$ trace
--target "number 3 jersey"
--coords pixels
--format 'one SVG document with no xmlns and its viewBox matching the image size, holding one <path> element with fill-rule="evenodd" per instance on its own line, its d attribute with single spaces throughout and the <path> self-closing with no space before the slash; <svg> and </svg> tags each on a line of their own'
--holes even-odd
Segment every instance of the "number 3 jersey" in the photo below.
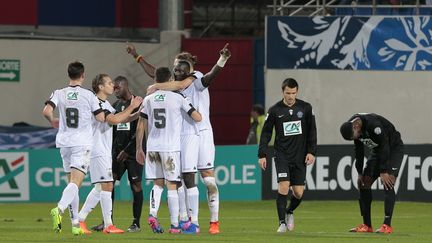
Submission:
<svg viewBox="0 0 432 243">
<path fill-rule="evenodd" d="M 59 115 L 59 129 L 56 138 L 56 147 L 67 147 L 86 146 L 90 146 L 93 144 L 93 140 L 92 117 L 103 111 L 100 106 L 99 101 L 94 93 L 78 85 L 76 86 L 69 86 L 59 90 L 55 90 L 51 95 L 50 99 L 45 103 L 50 105 L 54 108 L 58 107 Z"/>
<path fill-rule="evenodd" d="M 188 98 L 177 92 L 159 90 L 154 93 L 146 97 L 143 102 L 144 106 L 141 111 L 140 116 L 148 120 L 147 151 L 164 152 L 169 152 L 180 151 L 180 135 L 184 121 L 182 116 L 182 112 L 189 114 L 190 116 L 195 109 Z"/>
</svg>

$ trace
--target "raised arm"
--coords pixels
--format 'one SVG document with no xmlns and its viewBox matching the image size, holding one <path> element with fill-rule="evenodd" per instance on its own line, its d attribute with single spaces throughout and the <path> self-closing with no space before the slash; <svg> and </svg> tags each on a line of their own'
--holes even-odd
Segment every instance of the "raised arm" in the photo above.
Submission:
<svg viewBox="0 0 432 243">
<path fill-rule="evenodd" d="M 138 54 L 134 45 L 128 42 L 126 42 L 126 49 L 127 53 L 131 55 L 135 60 L 136 62 L 140 64 L 140 65 L 144 70 L 146 74 L 153 78 L 155 77 L 155 67 L 147 62 L 144 58 L 143 56 Z"/>
<path fill-rule="evenodd" d="M 225 65 L 225 64 L 230 57 L 231 57 L 231 53 L 228 48 L 229 43 L 226 43 L 223 49 L 219 51 L 220 56 L 218 61 L 217 62 L 210 71 L 211 72 L 206 73 L 202 78 L 202 83 L 204 87 L 209 87 L 212 83 L 216 77 L 218 73 L 222 70 Z"/>
</svg>

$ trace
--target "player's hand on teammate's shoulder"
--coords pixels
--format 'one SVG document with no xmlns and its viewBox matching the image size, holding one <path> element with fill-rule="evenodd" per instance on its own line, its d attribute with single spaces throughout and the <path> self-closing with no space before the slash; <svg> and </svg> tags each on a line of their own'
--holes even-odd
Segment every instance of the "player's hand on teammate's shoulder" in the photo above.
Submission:
<svg viewBox="0 0 432 243">
<path fill-rule="evenodd" d="M 126 42 L 126 49 L 127 53 L 133 56 L 134 58 L 138 56 L 137 51 L 136 53 L 136 49 L 134 45 L 128 42 Z"/>
<path fill-rule="evenodd" d="M 220 56 L 226 59 L 230 58 L 231 57 L 231 53 L 228 48 L 229 44 L 230 43 L 226 43 L 224 47 L 223 46 L 223 50 L 222 48 L 219 53 L 220 53 Z"/>
<path fill-rule="evenodd" d="M 140 106 L 143 100 L 144 99 L 140 96 L 135 96 L 133 97 L 132 98 L 131 103 L 132 107 L 136 108 Z"/>
<path fill-rule="evenodd" d="M 156 85 L 154 84 L 152 85 L 150 85 L 147 89 L 147 94 L 145 95 L 149 95 L 157 91 Z"/>
</svg>

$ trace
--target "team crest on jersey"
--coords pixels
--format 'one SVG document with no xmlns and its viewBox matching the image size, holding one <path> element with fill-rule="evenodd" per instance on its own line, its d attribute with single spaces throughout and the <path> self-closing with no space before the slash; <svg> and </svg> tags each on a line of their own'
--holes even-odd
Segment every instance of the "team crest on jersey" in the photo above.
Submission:
<svg viewBox="0 0 432 243">
<path fill-rule="evenodd" d="M 293 110 L 291 108 L 289 111 L 290 116 L 291 115 L 293 114 Z"/>
<path fill-rule="evenodd" d="M 284 122 L 283 125 L 284 135 L 287 136 L 297 135 L 302 134 L 302 130 L 301 121 L 292 121 L 290 122 Z"/>
<path fill-rule="evenodd" d="M 66 99 L 69 100 L 78 100 L 78 92 L 76 91 L 68 91 L 66 95 Z"/>
<path fill-rule="evenodd" d="M 165 99 L 165 94 L 159 94 L 154 96 L 154 100 L 155 102 L 164 101 Z"/>
<path fill-rule="evenodd" d="M 302 111 L 298 111 L 297 116 L 300 120 L 303 116 L 303 112 Z"/>
<path fill-rule="evenodd" d="M 374 133 L 377 135 L 381 134 L 381 130 L 380 127 L 377 127 L 374 129 Z"/>
</svg>

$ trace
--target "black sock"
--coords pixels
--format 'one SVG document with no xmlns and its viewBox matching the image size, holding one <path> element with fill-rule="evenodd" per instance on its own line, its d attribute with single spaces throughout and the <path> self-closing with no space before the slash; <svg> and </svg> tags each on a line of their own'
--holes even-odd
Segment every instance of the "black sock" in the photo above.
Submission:
<svg viewBox="0 0 432 243">
<path fill-rule="evenodd" d="M 293 214 L 293 212 L 300 204 L 302 200 L 302 198 L 298 199 L 293 195 L 292 194 L 289 206 L 286 210 L 287 213 L 289 214 Z"/>
<path fill-rule="evenodd" d="M 111 219 L 114 225 L 113 215 L 114 213 L 114 204 L 115 198 L 114 194 L 115 196 L 114 192 L 115 193 L 114 187 L 113 185 L 112 195 L 111 193 L 112 204 L 112 208 Z M 114 183 L 115 185 L 115 180 Z"/>
<path fill-rule="evenodd" d="M 371 189 L 360 189 L 360 203 L 362 204 L 363 208 L 360 208 L 362 216 L 363 216 L 363 223 L 369 226 L 370 227 L 372 227 L 371 220 L 371 210 L 372 194 Z"/>
<path fill-rule="evenodd" d="M 396 199 L 394 188 L 390 190 L 384 190 L 385 193 L 384 200 L 385 213 L 384 224 L 386 224 L 389 226 L 391 226 L 391 221 L 394 207 Z"/>
<path fill-rule="evenodd" d="M 133 215 L 134 219 L 133 223 L 135 223 L 139 228 L 140 226 L 140 220 L 142 208 L 143 202 L 143 194 L 142 190 L 138 192 L 133 191 Z"/>
<path fill-rule="evenodd" d="M 286 224 L 285 219 L 286 210 L 288 195 L 283 195 L 279 193 L 278 192 L 278 196 L 276 200 L 277 211 L 279 220 L 279 224 L 284 223 Z"/>
</svg>

